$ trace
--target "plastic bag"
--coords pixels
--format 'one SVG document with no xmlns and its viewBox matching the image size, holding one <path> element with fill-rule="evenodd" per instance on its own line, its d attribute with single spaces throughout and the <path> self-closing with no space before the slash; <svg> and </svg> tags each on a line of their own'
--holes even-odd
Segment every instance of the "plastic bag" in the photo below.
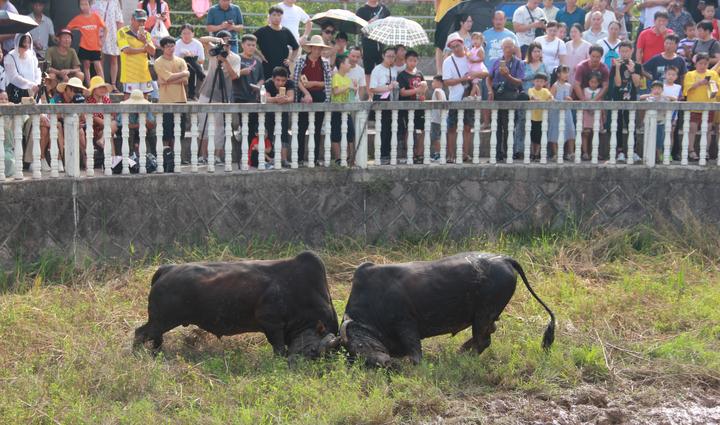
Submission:
<svg viewBox="0 0 720 425">
<path fill-rule="evenodd" d="M 153 42 L 155 46 L 159 47 L 160 45 L 159 43 L 162 38 L 170 36 L 170 35 L 163 21 L 159 17 L 156 19 L 156 23 L 152 30 L 150 34 Z"/>
</svg>

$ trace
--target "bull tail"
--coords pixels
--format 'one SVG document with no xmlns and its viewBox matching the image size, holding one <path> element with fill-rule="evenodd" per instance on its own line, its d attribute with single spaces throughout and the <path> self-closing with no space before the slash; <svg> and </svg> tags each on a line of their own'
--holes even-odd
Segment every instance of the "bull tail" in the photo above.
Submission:
<svg viewBox="0 0 720 425">
<path fill-rule="evenodd" d="M 516 261 L 514 259 L 508 258 L 509 262 L 518 273 L 523 281 L 526 287 L 531 294 L 544 308 L 550 316 L 550 321 L 544 333 L 542 344 L 543 349 L 548 350 L 554 342 L 556 322 L 554 314 L 550 309 L 539 297 L 531 287 L 520 264 Z"/>
<path fill-rule="evenodd" d="M 150 287 L 151 286 L 152 287 L 165 273 L 166 272 L 174 266 L 171 265 L 162 265 L 164 266 L 160 266 L 151 279 Z"/>
</svg>

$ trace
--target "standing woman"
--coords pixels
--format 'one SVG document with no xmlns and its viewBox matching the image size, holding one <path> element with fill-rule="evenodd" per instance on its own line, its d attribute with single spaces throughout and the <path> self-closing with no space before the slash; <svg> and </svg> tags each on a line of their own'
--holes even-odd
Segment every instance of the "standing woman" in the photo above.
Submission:
<svg viewBox="0 0 720 425">
<path fill-rule="evenodd" d="M 471 16 L 467 14 L 459 14 L 457 18 L 457 26 L 458 30 L 452 33 L 448 37 L 448 39 L 455 34 L 456 34 L 462 39 L 466 49 L 466 51 L 470 51 L 473 47 L 472 42 L 472 33 L 473 21 Z M 446 47 L 444 51 L 444 58 L 446 58 L 451 54 L 452 50 Z"/>
<path fill-rule="evenodd" d="M 565 63 L 568 67 L 570 72 L 569 79 L 570 83 L 575 81 L 575 72 L 578 64 L 583 61 L 589 59 L 589 51 L 591 44 L 582 38 L 582 28 L 579 23 L 574 23 L 570 29 L 570 39 L 566 44 L 566 54 Z"/>
<path fill-rule="evenodd" d="M 90 8 L 102 17 L 106 26 L 104 29 L 104 41 L 101 50 L 103 55 L 109 57 L 110 63 L 110 79 L 113 92 L 120 92 L 117 88 L 117 80 L 119 68 L 119 58 L 120 52 L 117 41 L 117 31 L 124 26 L 124 21 L 120 4 L 120 0 L 96 0 Z"/>
<path fill-rule="evenodd" d="M 315 35 L 303 46 L 309 50 L 306 56 L 298 59 L 295 65 L 293 76 L 297 91 L 298 101 L 306 104 L 315 103 L 329 103 L 331 99 L 331 86 L 332 70 L 328 62 L 321 56 L 322 50 L 328 47 L 323 41 L 322 36 Z M 305 142 L 304 137 L 309 125 L 309 113 L 302 111 L 299 115 L 298 130 L 298 157 L 300 161 L 305 161 Z M 316 162 L 318 162 L 320 145 L 322 141 L 322 132 L 325 113 L 321 112 L 315 112 L 315 123 L 314 136 L 315 144 L 314 153 Z"/>
<path fill-rule="evenodd" d="M 160 0 L 159 2 L 156 0 L 143 0 L 137 3 L 137 8 L 145 10 L 148 16 L 148 18 L 145 23 L 145 29 L 150 33 L 157 23 L 157 19 L 161 19 L 168 31 L 171 25 L 169 5 L 165 0 Z"/>
<path fill-rule="evenodd" d="M 16 48 L 11 51 L 5 56 L 4 63 L 6 75 L 6 89 L 10 102 L 17 104 L 21 103 L 21 99 L 24 97 L 34 96 L 37 92 L 41 81 L 41 75 L 36 54 L 33 48 L 32 36 L 28 33 L 23 34 L 17 34 L 15 37 L 15 44 Z"/>
</svg>

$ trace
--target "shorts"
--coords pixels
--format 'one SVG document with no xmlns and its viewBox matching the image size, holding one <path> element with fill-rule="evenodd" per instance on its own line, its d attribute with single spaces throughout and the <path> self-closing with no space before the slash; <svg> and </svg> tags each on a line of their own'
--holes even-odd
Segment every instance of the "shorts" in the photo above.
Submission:
<svg viewBox="0 0 720 425">
<path fill-rule="evenodd" d="M 458 110 L 450 110 L 448 114 L 447 124 L 449 129 L 455 128 L 457 125 L 457 120 Z M 473 124 L 474 116 L 474 110 L 466 109 L 468 110 L 464 110 L 464 126 L 470 126 Z"/>
<path fill-rule="evenodd" d="M 701 124 L 702 120 L 702 112 L 691 112 L 690 117 L 690 123 L 692 123 Z M 712 124 L 714 120 L 714 112 L 709 110 L 707 123 Z"/>
<path fill-rule="evenodd" d="M 430 134 L 432 142 L 439 140 L 441 136 L 441 124 L 439 123 L 431 123 L 431 134 Z"/>
<path fill-rule="evenodd" d="M 101 51 L 93 51 L 84 49 L 80 46 L 78 49 L 78 58 L 82 61 L 86 60 L 89 61 L 100 61 L 101 59 Z"/>
<path fill-rule="evenodd" d="M 147 94 L 153 92 L 153 87 L 151 82 L 143 82 L 139 83 L 133 82 L 127 82 L 123 84 L 123 92 L 127 94 L 131 94 L 133 90 L 140 90 L 143 94 Z"/>
</svg>

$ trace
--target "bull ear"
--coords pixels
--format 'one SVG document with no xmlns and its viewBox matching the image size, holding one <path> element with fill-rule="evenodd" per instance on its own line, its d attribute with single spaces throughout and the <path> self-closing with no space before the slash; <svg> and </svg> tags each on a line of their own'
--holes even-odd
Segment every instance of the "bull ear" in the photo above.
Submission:
<svg viewBox="0 0 720 425">
<path fill-rule="evenodd" d="M 328 332 L 327 331 L 326 327 L 322 321 L 318 320 L 316 327 L 316 331 L 318 335 L 324 335 Z"/>
</svg>

